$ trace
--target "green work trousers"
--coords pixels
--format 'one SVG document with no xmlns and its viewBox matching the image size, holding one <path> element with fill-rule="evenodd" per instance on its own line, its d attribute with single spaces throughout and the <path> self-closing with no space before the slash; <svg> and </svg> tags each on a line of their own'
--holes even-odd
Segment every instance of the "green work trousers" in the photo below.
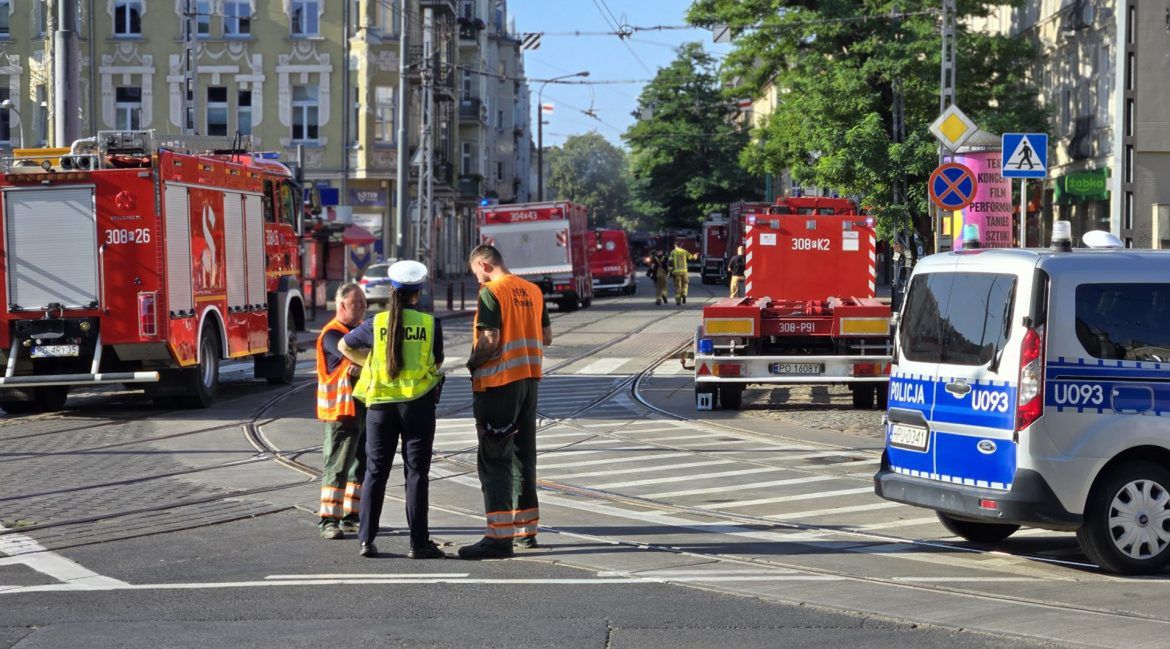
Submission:
<svg viewBox="0 0 1170 649">
<path fill-rule="evenodd" d="M 320 526 L 337 525 L 342 521 L 358 523 L 361 487 L 364 478 L 366 461 L 365 444 L 365 408 L 360 404 L 355 404 L 357 408 L 357 417 L 342 417 L 337 421 L 325 422 L 323 442 L 323 457 L 324 465 L 321 483 Z"/>
<path fill-rule="evenodd" d="M 536 415 L 539 379 L 529 378 L 474 393 L 473 410 L 477 424 L 478 438 L 477 468 L 484 499 L 488 538 L 503 540 L 536 535 L 539 522 L 539 510 L 536 485 Z"/>
</svg>

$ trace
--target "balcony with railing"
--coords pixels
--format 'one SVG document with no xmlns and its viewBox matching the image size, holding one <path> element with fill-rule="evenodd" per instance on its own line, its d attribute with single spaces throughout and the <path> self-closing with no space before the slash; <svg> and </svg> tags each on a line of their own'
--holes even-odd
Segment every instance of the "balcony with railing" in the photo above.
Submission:
<svg viewBox="0 0 1170 649">
<path fill-rule="evenodd" d="M 479 98 L 473 97 L 464 97 L 459 102 L 459 121 L 462 123 L 487 123 L 487 107 Z"/>
</svg>

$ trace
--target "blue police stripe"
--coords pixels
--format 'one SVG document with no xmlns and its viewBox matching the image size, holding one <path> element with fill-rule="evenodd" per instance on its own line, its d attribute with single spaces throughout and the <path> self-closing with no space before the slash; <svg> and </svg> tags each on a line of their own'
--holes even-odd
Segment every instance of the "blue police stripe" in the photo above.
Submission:
<svg viewBox="0 0 1170 649">
<path fill-rule="evenodd" d="M 986 438 L 934 430 L 930 432 L 927 449 L 923 452 L 890 446 L 888 442 L 890 426 L 887 430 L 887 458 L 892 469 L 900 474 L 943 482 L 987 489 L 1010 490 L 1017 467 L 1017 445 L 1010 440 Z"/>
</svg>

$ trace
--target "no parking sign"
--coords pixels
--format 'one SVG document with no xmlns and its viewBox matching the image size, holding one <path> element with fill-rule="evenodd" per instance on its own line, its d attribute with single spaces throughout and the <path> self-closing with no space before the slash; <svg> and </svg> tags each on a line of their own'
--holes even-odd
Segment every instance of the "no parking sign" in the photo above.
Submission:
<svg viewBox="0 0 1170 649">
<path fill-rule="evenodd" d="M 954 163 L 948 163 L 939 166 L 932 174 L 928 182 L 928 189 L 931 200 L 941 209 L 953 211 L 962 209 L 968 206 L 974 198 L 978 185 L 976 177 L 972 170 L 962 164 Z"/>
</svg>

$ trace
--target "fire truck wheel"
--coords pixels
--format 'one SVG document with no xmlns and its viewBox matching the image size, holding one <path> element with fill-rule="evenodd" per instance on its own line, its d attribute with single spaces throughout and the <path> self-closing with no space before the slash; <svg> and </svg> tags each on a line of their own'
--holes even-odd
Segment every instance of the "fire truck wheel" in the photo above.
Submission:
<svg viewBox="0 0 1170 649">
<path fill-rule="evenodd" d="M 859 409 L 866 410 L 874 408 L 875 399 L 877 391 L 874 387 L 866 384 L 855 384 L 850 386 L 852 393 L 852 404 L 854 409 Z"/>
<path fill-rule="evenodd" d="M 30 389 L 32 399 L 26 401 L 10 400 L 0 400 L 0 407 L 7 413 L 12 415 L 36 413 L 59 410 L 63 408 L 68 396 L 69 386 L 44 386 Z"/>
<path fill-rule="evenodd" d="M 287 353 L 281 357 L 282 361 L 282 373 L 278 376 L 268 376 L 266 379 L 269 384 L 276 385 L 287 385 L 291 384 L 294 378 L 296 369 L 298 349 L 298 344 L 297 335 L 291 324 L 288 328 Z"/>
<path fill-rule="evenodd" d="M 876 395 L 877 409 L 883 411 L 888 410 L 888 385 L 881 384 L 876 387 Z"/>
<path fill-rule="evenodd" d="M 731 410 L 739 410 L 742 406 L 744 388 L 741 385 L 730 384 L 719 386 L 719 405 L 720 409 Z"/>
<path fill-rule="evenodd" d="M 187 390 L 181 402 L 184 407 L 191 408 L 204 408 L 209 407 L 216 397 L 218 391 L 219 377 L 220 348 L 217 333 L 212 328 L 206 328 L 200 346 L 200 360 L 197 367 L 187 370 L 181 370 L 185 375 Z"/>
<path fill-rule="evenodd" d="M 558 305 L 560 311 L 575 311 L 578 307 L 578 301 L 574 298 L 571 299 L 567 298 L 559 301 Z"/>
</svg>

